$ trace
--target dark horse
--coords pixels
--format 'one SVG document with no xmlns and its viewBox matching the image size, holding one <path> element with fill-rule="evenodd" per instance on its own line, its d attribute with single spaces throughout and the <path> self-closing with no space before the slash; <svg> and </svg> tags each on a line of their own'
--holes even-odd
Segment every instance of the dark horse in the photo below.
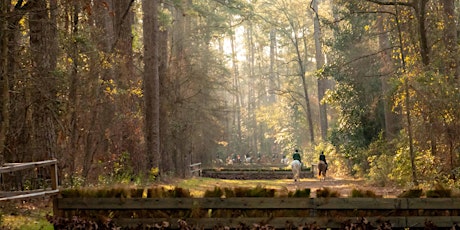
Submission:
<svg viewBox="0 0 460 230">
<path fill-rule="evenodd" d="M 319 173 L 318 175 L 320 179 L 320 180 L 324 181 L 326 177 L 327 166 L 326 165 L 324 161 L 320 161 L 318 164 L 318 169 Z"/>
</svg>

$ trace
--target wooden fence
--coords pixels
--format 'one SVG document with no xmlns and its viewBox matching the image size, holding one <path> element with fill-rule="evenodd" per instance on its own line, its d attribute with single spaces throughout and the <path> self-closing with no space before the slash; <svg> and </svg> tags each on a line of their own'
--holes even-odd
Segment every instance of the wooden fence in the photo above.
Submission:
<svg viewBox="0 0 460 230">
<path fill-rule="evenodd" d="M 243 198 L 105 198 L 58 198 L 54 201 L 55 207 L 55 215 L 67 218 L 74 216 L 90 216 L 94 214 L 111 216 L 118 226 L 131 227 L 151 225 L 168 223 L 173 230 L 179 228 L 178 221 L 185 221 L 189 227 L 203 229 L 213 229 L 225 227 L 231 228 L 252 227 L 256 225 L 267 226 L 278 229 L 290 229 L 305 226 L 315 225 L 321 228 L 344 229 L 344 224 L 356 222 L 365 218 L 369 225 L 376 227 L 385 224 L 394 228 L 423 228 L 428 225 L 440 228 L 449 228 L 460 223 L 460 198 L 289 198 L 268 198 L 247 197 Z"/>
<path fill-rule="evenodd" d="M 57 194 L 59 191 L 58 187 L 57 166 L 57 160 L 46 160 L 46 161 L 18 163 L 6 163 L 0 167 L 0 201 L 28 198 L 38 196 Z"/>
<path fill-rule="evenodd" d="M 188 167 L 190 167 L 190 174 L 193 176 L 201 176 L 202 172 L 201 166 L 201 162 L 196 163 L 192 164 Z"/>
<path fill-rule="evenodd" d="M 293 172 L 289 169 L 274 169 L 252 168 L 254 169 L 244 168 L 240 169 L 236 168 L 228 168 L 224 169 L 202 169 L 202 177 L 216 178 L 223 179 L 293 179 Z M 303 168 L 300 173 L 300 178 L 313 178 L 313 172 L 308 168 Z"/>
<path fill-rule="evenodd" d="M 271 164 L 273 163 L 265 164 L 254 163 L 252 164 L 241 164 L 225 165 L 224 167 L 214 168 L 205 168 L 201 170 L 201 176 L 204 177 L 224 179 L 256 180 L 261 179 L 293 179 L 293 174 L 291 170 L 289 165 L 283 164 Z M 311 167 L 303 166 L 300 174 L 300 178 L 313 178 L 316 172 L 317 174 L 317 165 L 312 163 Z"/>
</svg>

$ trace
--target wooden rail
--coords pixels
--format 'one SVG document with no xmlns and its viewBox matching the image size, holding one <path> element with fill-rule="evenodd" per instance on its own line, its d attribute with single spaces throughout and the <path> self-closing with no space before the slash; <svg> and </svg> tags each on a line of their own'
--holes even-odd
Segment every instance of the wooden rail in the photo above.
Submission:
<svg viewBox="0 0 460 230">
<path fill-rule="evenodd" d="M 343 224 L 349 221 L 356 221 L 360 218 L 366 218 L 374 228 L 380 223 L 389 223 L 394 228 L 423 228 L 428 221 L 439 228 L 449 228 L 460 222 L 460 198 L 268 198 L 247 197 L 243 198 L 102 198 L 56 198 L 55 203 L 55 215 L 69 218 L 73 216 L 91 216 L 91 212 L 104 213 L 111 213 L 117 225 L 127 227 L 136 227 L 141 223 L 145 225 L 161 224 L 163 221 L 171 224 L 170 228 L 175 229 L 179 228 L 177 221 L 184 220 L 190 226 L 203 229 L 212 229 L 218 226 L 223 226 L 234 228 L 256 224 L 265 224 L 277 229 L 294 228 L 314 223 L 321 228 L 343 228 Z"/>
<path fill-rule="evenodd" d="M 243 168 L 245 169 L 227 169 L 223 170 L 207 169 L 202 169 L 202 177 L 216 178 L 223 179 L 293 179 L 293 172 L 289 169 L 275 169 L 277 170 L 269 169 L 249 169 Z M 312 178 L 313 174 L 311 170 L 306 169 L 302 169 L 300 173 L 300 178 Z"/>
<path fill-rule="evenodd" d="M 197 175 L 197 176 L 201 176 L 202 172 L 201 166 L 201 162 L 197 163 L 195 163 L 190 165 L 189 168 L 190 166 L 190 173 L 192 176 Z"/>
<path fill-rule="evenodd" d="M 57 160 L 48 160 L 36 162 L 16 163 L 6 163 L 0 167 L 0 201 L 16 199 L 21 199 L 40 196 L 57 194 L 59 191 L 58 187 L 57 164 Z"/>
</svg>

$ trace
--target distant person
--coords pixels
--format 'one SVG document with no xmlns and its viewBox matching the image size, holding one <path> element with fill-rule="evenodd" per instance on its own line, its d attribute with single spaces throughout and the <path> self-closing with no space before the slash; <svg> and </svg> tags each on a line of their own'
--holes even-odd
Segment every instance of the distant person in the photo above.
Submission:
<svg viewBox="0 0 460 230">
<path fill-rule="evenodd" d="M 299 152 L 298 149 L 296 149 L 293 155 L 293 160 L 299 160 L 297 161 L 301 162 L 301 157 Z"/>
<path fill-rule="evenodd" d="M 288 162 L 288 160 L 286 156 L 284 154 L 281 160 L 282 165 L 283 164 L 287 164 Z"/>
<path fill-rule="evenodd" d="M 325 156 L 323 151 L 321 151 L 319 158 L 319 160 L 324 162 L 326 165 L 326 171 L 328 167 L 328 164 L 326 160 L 326 156 Z"/>
</svg>

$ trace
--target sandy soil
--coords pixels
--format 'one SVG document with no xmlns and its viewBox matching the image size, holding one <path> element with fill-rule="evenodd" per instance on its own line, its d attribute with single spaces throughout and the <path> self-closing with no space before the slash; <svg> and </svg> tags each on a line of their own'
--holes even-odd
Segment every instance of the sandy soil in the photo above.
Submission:
<svg viewBox="0 0 460 230">
<path fill-rule="evenodd" d="M 328 177 L 325 181 L 321 181 L 316 178 L 303 178 L 296 182 L 293 181 L 287 185 L 288 190 L 292 190 L 310 188 L 311 190 L 311 197 L 316 197 L 316 190 L 323 188 L 328 188 L 332 191 L 337 191 L 340 195 L 340 197 L 349 197 L 353 189 L 359 189 L 364 191 L 368 190 L 372 191 L 377 195 L 383 196 L 385 198 L 393 198 L 402 193 L 403 191 L 402 189 L 394 187 L 381 187 L 373 186 L 368 183 L 363 179 L 359 179 L 336 177 Z"/>
</svg>

